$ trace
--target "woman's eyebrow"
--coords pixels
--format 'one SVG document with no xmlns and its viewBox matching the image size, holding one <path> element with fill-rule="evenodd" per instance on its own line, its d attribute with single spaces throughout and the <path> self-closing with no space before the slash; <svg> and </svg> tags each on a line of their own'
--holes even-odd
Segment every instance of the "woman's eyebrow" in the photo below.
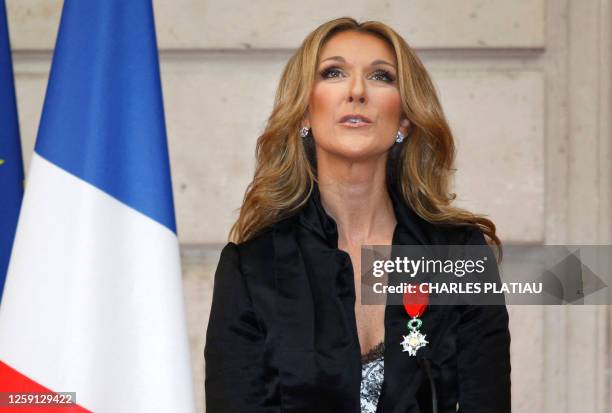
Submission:
<svg viewBox="0 0 612 413">
<path fill-rule="evenodd" d="M 394 64 L 388 62 L 388 61 L 381 59 L 377 59 L 372 62 L 371 63 L 372 66 L 378 64 L 382 64 L 390 66 L 395 69 L 396 68 Z M 332 56 L 321 60 L 320 63 L 322 63 L 328 60 L 334 60 L 346 63 L 346 60 L 341 56 Z"/>
<path fill-rule="evenodd" d="M 390 66 L 395 69 L 396 69 L 395 65 L 386 61 L 382 59 L 377 59 L 372 62 L 371 65 L 382 64 Z"/>
</svg>

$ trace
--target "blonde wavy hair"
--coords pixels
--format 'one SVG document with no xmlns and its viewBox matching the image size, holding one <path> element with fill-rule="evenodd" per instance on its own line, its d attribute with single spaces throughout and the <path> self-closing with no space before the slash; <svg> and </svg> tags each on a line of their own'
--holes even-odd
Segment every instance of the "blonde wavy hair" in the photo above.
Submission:
<svg viewBox="0 0 612 413">
<path fill-rule="evenodd" d="M 349 17 L 343 17 L 324 23 L 309 34 L 285 66 L 275 97 L 273 109 L 263 133 L 258 139 L 256 147 L 256 166 L 254 178 L 247 188 L 238 219 L 232 227 L 229 236 L 230 241 L 241 243 L 253 237 L 266 227 L 297 213 L 309 198 L 317 178 L 312 140 L 300 138 L 299 130 L 309 103 L 309 99 L 316 76 L 319 53 L 326 41 L 339 32 L 350 30 L 375 35 L 387 42 L 394 50 L 397 61 L 398 84 L 404 113 L 412 125 L 409 134 L 402 144 L 393 145 L 388 157 L 387 180 L 394 180 L 404 199 L 419 216 L 432 223 L 467 225 L 477 225 L 488 239 L 488 243 L 497 246 L 498 257 L 501 261 L 501 242 L 497 236 L 494 223 L 482 215 L 478 215 L 450 205 L 457 195 L 450 192 L 450 179 L 454 172 L 455 148 L 453 136 L 444 115 L 434 86 L 423 64 L 405 40 L 387 25 L 376 21 L 359 22 Z"/>
</svg>

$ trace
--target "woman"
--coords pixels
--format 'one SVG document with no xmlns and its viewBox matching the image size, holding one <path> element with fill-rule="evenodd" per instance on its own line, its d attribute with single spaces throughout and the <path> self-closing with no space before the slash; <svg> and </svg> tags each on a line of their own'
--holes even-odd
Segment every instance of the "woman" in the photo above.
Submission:
<svg viewBox="0 0 612 413">
<path fill-rule="evenodd" d="M 455 196 L 448 191 L 454 157 L 453 139 L 429 76 L 414 52 L 398 34 L 380 22 L 358 23 L 349 17 L 329 21 L 312 32 L 289 60 L 278 87 L 273 111 L 257 144 L 255 176 L 246 193 L 240 213 L 221 256 L 215 277 L 212 307 L 205 345 L 207 412 L 424 412 L 432 410 L 432 381 L 436 392 L 438 412 L 510 412 L 510 377 L 508 316 L 505 306 L 431 306 L 421 318 L 429 343 L 424 350 L 429 362 L 425 370 L 420 357 L 411 357 L 398 345 L 409 317 L 401 306 L 354 305 L 361 292 L 361 245 L 422 244 L 486 244 L 485 235 L 500 248 L 493 222 L 450 205 Z"/>
</svg>

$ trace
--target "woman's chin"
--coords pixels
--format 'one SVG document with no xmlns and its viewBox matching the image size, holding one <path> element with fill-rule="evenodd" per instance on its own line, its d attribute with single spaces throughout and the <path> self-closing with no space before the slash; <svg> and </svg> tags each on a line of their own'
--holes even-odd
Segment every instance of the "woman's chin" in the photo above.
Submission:
<svg viewBox="0 0 612 413">
<path fill-rule="evenodd" d="M 340 158 L 344 160 L 357 162 L 370 160 L 378 158 L 383 154 L 388 151 L 389 148 L 384 148 L 379 145 L 372 145 L 358 144 L 352 143 L 354 144 L 344 144 L 336 147 L 329 153 L 336 158 Z"/>
</svg>

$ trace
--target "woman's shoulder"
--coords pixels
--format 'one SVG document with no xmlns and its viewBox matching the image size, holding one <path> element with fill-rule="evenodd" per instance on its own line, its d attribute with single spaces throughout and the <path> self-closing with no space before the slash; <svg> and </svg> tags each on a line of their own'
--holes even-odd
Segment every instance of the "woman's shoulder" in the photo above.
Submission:
<svg viewBox="0 0 612 413">
<path fill-rule="evenodd" d="M 242 274 L 251 277 L 255 274 L 268 273 L 269 266 L 273 261 L 273 255 L 274 251 L 273 244 L 273 225 L 265 228 L 246 240 L 239 242 L 230 241 L 222 248 L 220 260 L 228 260 L 235 261 Z"/>
<path fill-rule="evenodd" d="M 291 216 L 267 225 L 250 236 L 245 240 L 235 243 L 230 241 L 227 245 L 232 244 L 241 252 L 243 252 L 248 255 L 254 252 L 259 252 L 263 250 L 271 250 L 273 245 L 274 233 L 277 232 L 285 232 L 293 230 L 297 224 L 296 216 Z"/>
</svg>

